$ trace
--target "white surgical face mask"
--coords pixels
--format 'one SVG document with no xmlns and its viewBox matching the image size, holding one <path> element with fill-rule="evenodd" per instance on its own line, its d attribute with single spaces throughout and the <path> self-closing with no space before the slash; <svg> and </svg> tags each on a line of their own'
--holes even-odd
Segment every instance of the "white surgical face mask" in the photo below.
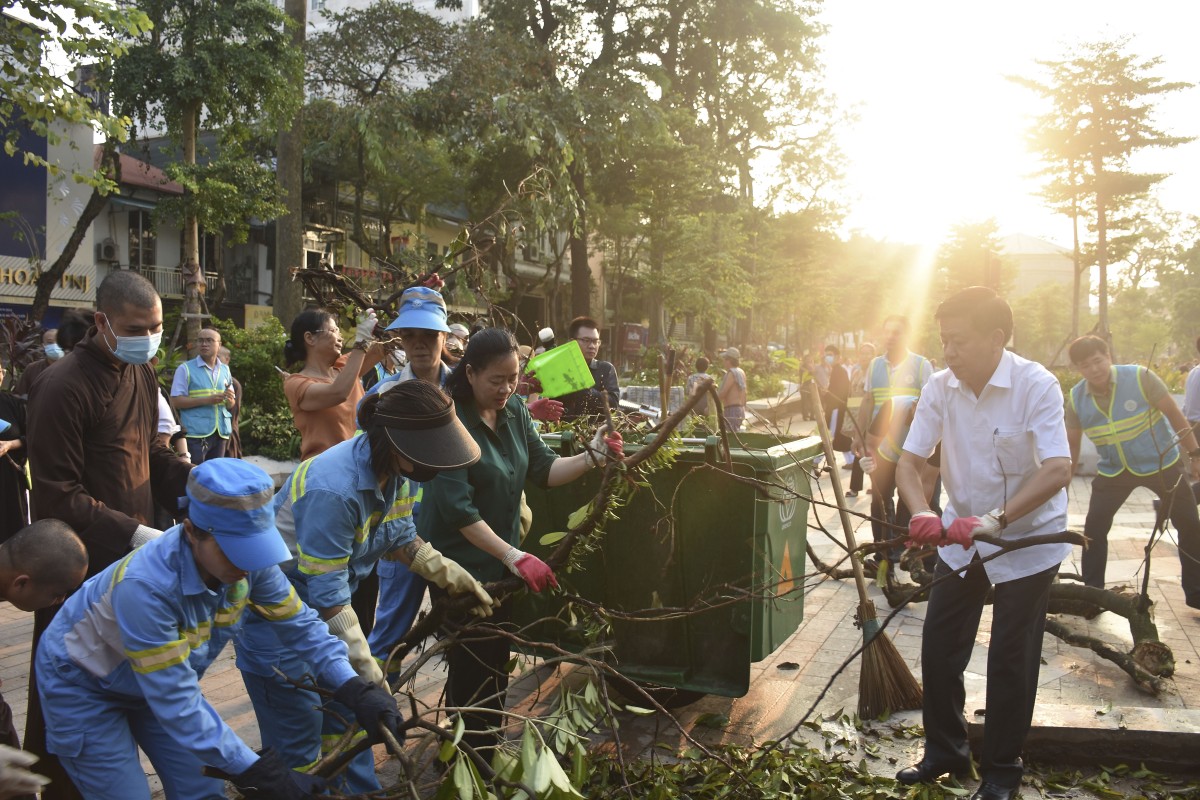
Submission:
<svg viewBox="0 0 1200 800">
<path fill-rule="evenodd" d="M 135 365 L 146 364 L 157 354 L 162 338 L 162 331 L 145 336 L 118 336 L 112 333 L 116 345 L 108 345 L 115 357 L 126 363 Z M 109 318 L 105 315 L 106 325 L 109 331 L 113 331 Z M 105 337 L 106 344 L 108 344 L 107 337 Z"/>
<path fill-rule="evenodd" d="M 825 355 L 824 358 L 825 363 L 831 365 L 833 364 L 835 359 L 833 355 Z"/>
<path fill-rule="evenodd" d="M 44 349 L 45 355 L 48 360 L 53 361 L 57 360 L 63 357 L 64 353 L 63 349 L 56 343 L 45 345 Z"/>
</svg>

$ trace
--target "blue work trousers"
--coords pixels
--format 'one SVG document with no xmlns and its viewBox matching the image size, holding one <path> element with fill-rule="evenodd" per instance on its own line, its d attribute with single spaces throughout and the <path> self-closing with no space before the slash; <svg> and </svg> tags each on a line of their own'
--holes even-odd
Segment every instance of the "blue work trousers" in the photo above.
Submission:
<svg viewBox="0 0 1200 800">
<path fill-rule="evenodd" d="M 353 722 L 355 718 L 351 710 L 331 700 L 327 703 L 330 713 L 322 712 L 322 698 L 315 693 L 294 686 L 272 671 L 269 666 L 275 666 L 286 675 L 299 680 L 316 673 L 311 666 L 279 641 L 269 623 L 248 620 L 235 644 L 243 680 L 255 711 L 263 747 L 275 750 L 292 769 L 306 768 L 330 751 L 344 735 L 346 727 L 340 720 Z M 330 789 L 343 794 L 368 793 L 382 789 L 375 772 L 374 755 L 369 747 L 357 756 L 343 772 L 331 782 Z M 366 735 L 360 730 L 356 736 Z"/>
<path fill-rule="evenodd" d="M 91 800 L 150 800 L 151 792 L 138 753 L 139 746 L 145 751 L 161 780 L 167 800 L 225 800 L 224 781 L 201 775 L 202 764 L 192 752 L 166 732 L 143 698 L 104 691 L 92 676 L 70 663 L 65 663 L 38 653 L 37 683 L 47 730 L 47 747 L 59 760 L 82 795 Z"/>
<path fill-rule="evenodd" d="M 418 614 L 427 588 L 427 580 L 412 572 L 404 563 L 382 559 L 375 565 L 379 583 L 378 600 L 375 615 L 375 623 L 368 637 L 368 643 L 372 654 L 382 666 L 386 664 L 391 649 L 407 634 Z M 399 664 L 392 664 L 393 673 L 399 670 Z"/>
</svg>

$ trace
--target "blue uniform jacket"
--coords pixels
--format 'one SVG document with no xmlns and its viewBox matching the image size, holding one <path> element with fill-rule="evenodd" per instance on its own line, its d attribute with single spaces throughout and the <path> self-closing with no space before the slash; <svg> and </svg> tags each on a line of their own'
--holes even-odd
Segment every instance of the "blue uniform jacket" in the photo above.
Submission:
<svg viewBox="0 0 1200 800">
<path fill-rule="evenodd" d="M 359 580 L 370 574 L 379 558 L 413 541 L 416 535 L 412 516 L 420 485 L 395 476 L 381 490 L 371 464 L 368 438 L 361 435 L 341 443 L 302 463 L 286 482 L 275 498 L 276 522 L 295 559 L 284 568 L 304 602 L 318 610 L 348 604 Z"/>
<path fill-rule="evenodd" d="M 66 602 L 39 643 L 41 660 L 50 659 L 55 667 L 48 676 L 39 672 L 39 680 L 67 680 L 86 691 L 123 698 L 143 698 L 167 732 L 204 762 L 234 774 L 244 771 L 259 758 L 217 714 L 201 693 L 199 679 L 240 627 L 247 609 L 270 622 L 279 639 L 314 665 L 317 679 L 325 686 L 336 687 L 355 676 L 344 646 L 310 608 L 304 606 L 278 566 L 254 572 L 238 582 L 213 591 L 203 583 L 181 526 L 176 526 L 84 583 Z"/>
</svg>

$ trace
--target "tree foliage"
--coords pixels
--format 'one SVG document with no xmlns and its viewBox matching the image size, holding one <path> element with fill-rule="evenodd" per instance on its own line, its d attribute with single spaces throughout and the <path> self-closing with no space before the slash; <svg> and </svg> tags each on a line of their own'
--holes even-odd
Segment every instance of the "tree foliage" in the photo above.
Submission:
<svg viewBox="0 0 1200 800">
<path fill-rule="evenodd" d="M 107 89 L 106 80 L 114 59 L 125 53 L 127 39 L 146 33 L 150 27 L 149 17 L 139 8 L 107 3 L 102 0 L 27 0 L 20 4 L 29 22 L 8 13 L 0 13 L 0 129 L 3 133 L 5 154 L 10 157 L 21 156 L 27 164 L 45 167 L 52 175 L 60 174 L 60 165 L 19 147 L 19 136 L 23 126 L 55 145 L 61 140 L 61 124 L 84 125 L 95 129 L 106 139 L 124 141 L 128 138 L 129 117 L 107 112 L 92 96 L 77 91 L 71 71 L 87 65 L 93 78 L 89 89 L 98 95 Z M 99 188 L 106 194 L 116 186 L 105 170 L 74 174 L 74 179 Z M 66 71 L 49 60 L 51 41 L 65 62 Z"/>
<path fill-rule="evenodd" d="M 139 0 L 153 27 L 135 38 L 114 67 L 114 107 L 143 127 L 164 128 L 180 148 L 180 157 L 164 171 L 185 186 L 184 196 L 172 209 L 183 218 L 184 279 L 189 341 L 199 332 L 204 279 L 199 264 L 199 227 L 202 221 L 210 230 L 229 225 L 244 238 L 248 218 L 271 219 L 284 211 L 271 171 L 250 147 L 257 125 L 273 130 L 286 126 L 301 101 L 292 88 L 294 74 L 301 68 L 300 54 L 291 47 L 287 19 L 270 0 L 227 0 L 218 4 L 187 0 Z M 197 157 L 197 136 L 202 128 L 217 132 L 216 152 L 207 160 Z"/>
<path fill-rule="evenodd" d="M 1012 79 L 1043 97 L 1047 109 L 1036 119 L 1029 135 L 1030 146 L 1044 159 L 1045 195 L 1052 208 L 1075 216 L 1086 214 L 1089 230 L 1094 236 L 1094 257 L 1087 260 L 1098 267 L 1099 329 L 1108 332 L 1109 265 L 1120 258 L 1122 234 L 1135 232 L 1128 227 L 1135 217 L 1128 213 L 1132 202 L 1145 197 L 1152 187 L 1168 176 L 1135 171 L 1131 163 L 1132 156 L 1148 148 L 1170 148 L 1192 141 L 1190 137 L 1175 136 L 1160 128 L 1154 120 L 1155 102 L 1164 95 L 1192 87 L 1189 83 L 1166 80 L 1154 74 L 1161 65 L 1161 58 L 1143 59 L 1129 51 L 1129 37 L 1083 43 L 1070 50 L 1063 59 L 1037 61 L 1043 75 L 1038 79 L 1019 77 Z"/>
</svg>

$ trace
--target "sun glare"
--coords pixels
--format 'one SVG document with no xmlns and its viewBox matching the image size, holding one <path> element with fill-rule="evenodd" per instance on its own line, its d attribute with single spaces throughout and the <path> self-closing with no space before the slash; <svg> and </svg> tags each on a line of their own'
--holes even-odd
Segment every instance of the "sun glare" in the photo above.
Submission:
<svg viewBox="0 0 1200 800">
<path fill-rule="evenodd" d="M 1033 93 L 1007 80 L 1006 75 L 1037 76 L 1035 60 L 1060 58 L 1070 42 L 1133 31 L 1138 53 L 1164 56 L 1164 75 L 1184 80 L 1199 60 L 1192 49 L 1181 50 L 1169 30 L 1178 26 L 1179 6 L 1150 1 L 1134 9 L 1108 0 L 996 4 L 954 3 L 919 0 L 909 3 L 864 0 L 852 3 L 827 3 L 822 14 L 831 29 L 825 43 L 828 86 L 859 119 L 839 136 L 847 161 L 847 229 L 897 241 L 934 245 L 944 242 L 955 224 L 996 218 L 1003 233 L 1021 233 L 1070 244 L 1069 222 L 1046 209 L 1037 194 L 1039 160 L 1025 148 L 1026 129 L 1040 107 Z M 1184 134 L 1197 134 L 1193 114 L 1179 120 L 1162 120 Z M 1194 165 L 1196 158 L 1180 149 L 1175 163 L 1181 172 Z"/>
</svg>

